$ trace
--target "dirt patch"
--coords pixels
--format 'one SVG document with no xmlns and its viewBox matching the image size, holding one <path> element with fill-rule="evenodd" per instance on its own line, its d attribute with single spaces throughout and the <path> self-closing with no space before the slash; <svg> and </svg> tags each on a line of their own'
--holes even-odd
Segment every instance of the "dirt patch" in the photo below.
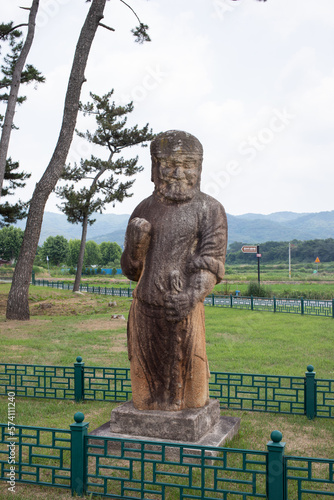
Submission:
<svg viewBox="0 0 334 500">
<path fill-rule="evenodd" d="M 126 321 L 118 319 L 95 319 L 93 318 L 85 321 L 79 321 L 75 324 L 75 328 L 79 330 L 86 329 L 90 331 L 107 330 L 114 330 L 126 326 Z"/>
<path fill-rule="evenodd" d="M 51 289 L 41 288 L 41 290 L 31 290 L 29 297 L 29 307 L 31 316 L 67 316 L 91 313 L 109 313 L 111 309 L 107 306 L 111 298 L 91 295 L 79 295 Z M 7 294 L 0 293 L 0 316 L 5 316 L 7 304 Z M 113 313 L 118 314 L 123 312 L 121 303 L 119 306 L 113 308 Z"/>
<path fill-rule="evenodd" d="M 1 322 L 1 331 L 5 334 L 9 334 L 9 337 L 13 332 L 16 339 L 28 339 L 31 335 L 26 330 L 26 322 L 13 320 Z M 30 319 L 30 325 L 34 325 L 33 326 L 36 332 L 41 328 L 47 323 L 49 323 L 52 321 L 47 319 L 43 320 L 35 318 Z"/>
</svg>

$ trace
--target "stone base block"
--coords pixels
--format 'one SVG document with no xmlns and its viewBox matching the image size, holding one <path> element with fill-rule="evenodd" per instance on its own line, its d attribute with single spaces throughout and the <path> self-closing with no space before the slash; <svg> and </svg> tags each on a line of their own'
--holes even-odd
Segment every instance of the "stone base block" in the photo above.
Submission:
<svg viewBox="0 0 334 500">
<path fill-rule="evenodd" d="M 135 435 L 158 438 L 161 440 L 167 439 L 176 441 L 180 440 L 190 442 L 197 441 L 218 423 L 220 416 L 220 408 L 219 401 L 211 399 L 208 404 L 200 408 L 177 411 L 137 410 L 131 401 L 125 403 L 116 408 L 111 412 L 110 429 L 112 433 Z"/>
<path fill-rule="evenodd" d="M 200 449 L 193 448 L 197 445 L 212 448 L 222 446 L 237 434 L 240 426 L 240 418 L 234 417 L 222 417 L 218 409 L 218 418 L 211 415 L 217 415 L 216 409 L 218 401 L 213 400 L 214 404 L 210 405 L 211 409 L 206 408 L 200 413 L 203 421 L 211 419 L 212 425 L 207 424 L 206 430 L 198 437 L 201 426 L 193 413 L 204 409 L 186 410 L 178 412 L 167 412 L 149 411 L 150 417 L 142 417 L 146 423 L 146 427 L 141 423 L 137 424 L 137 416 L 133 420 L 132 425 L 121 432 L 115 432 L 116 423 L 114 421 L 106 423 L 91 432 L 90 435 L 100 437 L 116 438 L 115 442 L 110 440 L 108 444 L 108 452 L 119 453 L 121 446 L 117 438 L 133 441 L 126 442 L 126 448 L 140 449 L 140 444 L 133 440 L 147 441 L 153 442 L 149 445 L 145 444 L 145 451 L 157 451 L 157 458 L 161 457 L 162 446 L 158 443 L 178 443 L 182 445 L 193 445 L 191 448 L 183 448 L 183 453 L 190 455 L 200 455 Z M 193 457 L 181 457 L 180 447 L 172 446 L 165 446 L 165 455 L 167 459 L 179 460 L 188 463 L 198 460 Z M 112 411 L 112 420 L 116 409 L 116 415 L 129 412 L 131 406 L 127 403 Z M 161 430 L 163 435 L 151 436 L 152 432 L 156 435 L 156 430 L 150 432 L 148 422 L 150 422 L 152 428 Z M 216 456 L 219 452 L 211 449 L 205 452 L 205 456 Z M 197 439 L 188 439 L 189 434 L 188 427 L 193 427 L 190 434 L 197 435 Z M 89 444 L 101 445 L 100 441 L 92 439 Z M 122 427 L 125 421 L 131 423 L 128 415 L 123 421 Z M 143 415 L 144 411 L 139 411 L 139 415 Z M 167 432 L 169 426 L 172 432 Z M 182 416 L 183 411 L 188 413 Z M 126 405 L 125 410 L 120 409 Z M 155 417 L 152 413 L 160 415 Z M 98 453 L 98 448 L 93 452 Z M 165 437 L 169 433 L 169 438 Z M 164 421 L 162 413 L 165 417 Z"/>
</svg>

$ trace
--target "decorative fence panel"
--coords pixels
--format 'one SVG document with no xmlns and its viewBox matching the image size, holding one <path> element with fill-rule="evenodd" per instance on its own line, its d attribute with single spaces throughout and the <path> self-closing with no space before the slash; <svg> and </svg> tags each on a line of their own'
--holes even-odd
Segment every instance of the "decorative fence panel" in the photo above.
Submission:
<svg viewBox="0 0 334 500">
<path fill-rule="evenodd" d="M 304 314 L 310 314 L 320 316 L 327 316 L 329 317 L 333 315 L 333 305 L 331 301 L 327 300 L 318 300 L 304 299 Z"/>
<path fill-rule="evenodd" d="M 257 310 L 258 311 L 267 311 L 276 312 L 275 306 L 276 307 L 275 303 L 277 299 L 273 298 L 274 299 L 268 298 L 260 298 L 254 297 L 253 302 L 253 309 Z"/>
<path fill-rule="evenodd" d="M 219 399 L 221 408 L 227 408 L 231 409 L 304 415 L 311 419 L 315 417 L 326 418 L 334 418 L 334 379 L 316 379 L 313 366 L 309 364 L 305 377 L 277 375 L 253 374 L 245 374 L 225 372 L 211 372 L 209 387 L 210 398 Z M 32 365 L 0 364 L 0 395 L 5 396 L 12 390 L 16 396 L 58 399 L 83 400 L 94 400 L 118 402 L 124 402 L 131 399 L 131 381 L 129 368 L 99 367 L 86 367 L 79 355 L 73 367 L 64 367 Z"/>
<path fill-rule="evenodd" d="M 321 316 L 325 316 L 334 318 L 334 299 L 330 300 L 296 299 L 278 298 L 247 297 L 228 295 L 211 294 L 204 299 L 204 304 L 208 306 L 221 307 L 262 311 L 312 315 Z M 132 297 L 132 292 L 131 288 L 104 287 L 84 285 L 80 285 L 80 291 L 90 293 L 123 297 Z M 46 280 L 37 280 L 33 278 L 33 284 L 39 286 L 45 286 L 68 290 L 73 290 L 73 285 L 68 283 L 60 282 L 54 282 Z"/>
<path fill-rule="evenodd" d="M 317 417 L 334 418 L 334 380 L 318 379 L 316 381 L 316 413 Z"/>
<path fill-rule="evenodd" d="M 288 456 L 284 455 L 285 444 L 279 431 L 273 431 L 265 451 L 205 446 L 196 444 L 163 442 L 156 440 L 144 440 L 88 435 L 88 423 L 84 422 L 84 413 L 77 412 L 69 430 L 17 425 L 0 424 L 0 480 L 5 481 L 8 489 L 15 494 L 16 483 L 22 483 L 66 489 L 79 496 L 86 494 L 108 498 L 136 500 L 215 500 L 243 500 L 263 498 L 270 500 L 297 500 L 320 499 L 334 496 L 334 460 L 321 458 Z"/>
<path fill-rule="evenodd" d="M 329 497 L 334 497 L 334 460 L 326 459 L 304 457 L 284 456 L 285 470 L 285 500 L 302 499 L 321 499 Z"/>
<path fill-rule="evenodd" d="M 276 301 L 276 312 L 289 313 L 300 314 L 302 313 L 301 300 L 295 299 L 281 299 L 277 298 Z"/>
<path fill-rule="evenodd" d="M 266 498 L 267 452 L 198 446 L 138 440 L 110 438 L 101 438 L 89 435 L 85 437 L 88 462 L 87 493 L 99 494 L 109 498 L 160 499 L 177 498 L 181 500 L 190 499 L 213 499 L 238 498 L 246 499 Z"/>
<path fill-rule="evenodd" d="M 19 396 L 41 398 L 64 399 L 74 399 L 74 367 L 60 367 L 54 366 L 32 365 L 0 364 L 0 395 L 7 395 L 8 391 L 13 391 Z"/>
<path fill-rule="evenodd" d="M 30 426 L 15 425 L 15 431 L 9 430 L 7 424 L 0 424 L 0 479 L 9 481 L 9 486 L 16 482 L 33 484 L 37 485 L 53 486 L 70 489 L 71 487 L 71 431 L 62 429 L 42 428 Z M 14 474 L 11 466 L 15 469 Z"/>
<path fill-rule="evenodd" d="M 305 381 L 304 377 L 296 377 L 265 375 L 211 372 L 211 380 L 209 385 L 211 398 L 219 399 L 222 407 L 241 410 L 272 412 L 296 414 L 305 415 Z"/>
<path fill-rule="evenodd" d="M 84 372 L 84 400 L 97 400 L 123 402 L 128 401 L 131 397 L 132 392 L 131 388 L 130 369 L 126 368 L 116 368 L 94 367 L 85 367 Z"/>
</svg>

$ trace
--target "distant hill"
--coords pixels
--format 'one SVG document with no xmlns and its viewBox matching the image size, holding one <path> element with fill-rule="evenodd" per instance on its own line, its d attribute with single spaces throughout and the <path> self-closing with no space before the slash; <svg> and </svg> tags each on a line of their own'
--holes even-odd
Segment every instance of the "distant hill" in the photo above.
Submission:
<svg viewBox="0 0 334 500">
<path fill-rule="evenodd" d="M 250 244 L 261 243 L 268 241 L 290 241 L 294 239 L 303 240 L 334 238 L 334 211 L 311 213 L 278 212 L 267 215 L 250 213 L 238 216 L 228 215 L 229 244 L 236 241 Z M 96 221 L 93 225 L 88 227 L 88 238 L 100 243 L 104 241 L 115 241 L 122 246 L 124 242 L 125 229 L 129 218 L 129 214 L 96 214 Z M 68 223 L 65 215 L 45 211 L 40 240 L 41 245 L 48 236 L 62 235 L 68 239 L 81 239 L 81 226 Z M 16 224 L 24 230 L 25 222 L 21 221 Z"/>
<path fill-rule="evenodd" d="M 130 215 L 124 214 L 119 215 L 115 214 L 96 214 L 95 217 L 96 221 L 92 226 L 88 226 L 88 235 L 87 239 L 91 239 L 99 243 L 103 241 L 114 241 L 123 246 L 125 230 Z M 61 235 L 68 239 L 81 239 L 81 226 L 77 224 L 69 224 L 65 215 L 51 212 L 45 212 L 44 215 L 39 244 L 42 245 L 48 236 L 54 236 Z M 17 226 L 23 229 L 25 228 L 25 221 L 18 221 Z M 116 235 L 112 234 L 116 231 Z"/>
</svg>

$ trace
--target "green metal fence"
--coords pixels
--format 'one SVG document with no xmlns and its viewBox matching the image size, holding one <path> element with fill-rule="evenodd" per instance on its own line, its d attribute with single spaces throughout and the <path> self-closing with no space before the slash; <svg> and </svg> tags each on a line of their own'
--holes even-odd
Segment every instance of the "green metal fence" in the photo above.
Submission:
<svg viewBox="0 0 334 500">
<path fill-rule="evenodd" d="M 285 500 L 291 500 L 294 498 L 302 499 L 307 498 L 326 498 L 330 496 L 334 496 L 334 460 L 330 460 L 318 458 L 301 457 L 291 456 L 284 457 L 285 475 L 284 488 L 285 486 Z"/>
<path fill-rule="evenodd" d="M 70 489 L 71 487 L 71 430 L 44 428 L 29 426 L 17 425 L 9 427 L 9 424 L 0 424 L 0 479 L 9 481 L 9 487 L 15 487 L 15 482 L 26 483 L 38 485 L 53 486 Z"/>
<path fill-rule="evenodd" d="M 77 495 L 89 494 L 108 498 L 136 500 L 170 500 L 177 498 L 181 500 L 248 499 L 265 498 L 269 500 L 304 500 L 304 493 L 320 498 L 334 496 L 334 460 L 321 458 L 289 456 L 284 456 L 285 444 L 279 431 L 273 431 L 266 450 L 260 451 L 165 442 L 88 435 L 88 423 L 84 421 L 83 413 L 77 412 L 69 429 L 55 429 L 18 425 L 10 432 L 7 424 L 0 424 L 0 480 L 6 481 L 8 489 L 15 493 L 16 482 L 67 489 Z"/>
<path fill-rule="evenodd" d="M 304 376 L 293 376 L 231 373 L 227 372 L 212 372 L 209 384 L 210 397 L 219 400 L 221 408 L 225 408 L 241 410 L 305 415 L 310 419 L 317 418 L 334 418 L 334 379 L 316 379 L 313 366 L 309 365 Z M 17 396 L 58 399 L 107 401 L 114 402 L 124 402 L 131 399 L 131 381 L 129 368 L 86 367 L 79 355 L 73 367 L 44 366 L 40 365 L 0 364 L 0 396 L 6 396 L 10 390 L 14 392 Z"/>
<path fill-rule="evenodd" d="M 201 447 L 189 444 L 154 442 L 130 439 L 101 438 L 86 435 L 85 440 L 88 460 L 87 493 L 100 494 L 108 498 L 122 498 L 141 499 L 145 498 L 164 499 L 170 498 L 187 499 L 197 499 L 228 498 L 227 495 L 232 493 L 240 498 L 267 498 L 267 489 L 266 482 L 268 453 L 264 451 L 241 450 L 230 448 Z"/>
<path fill-rule="evenodd" d="M 204 304 L 208 306 L 262 311 L 288 313 L 307 315 L 325 316 L 334 318 L 334 300 L 299 299 L 279 298 L 242 297 L 233 295 L 227 296 L 215 294 L 211 294 L 204 299 Z M 80 284 L 80 291 L 84 292 L 104 295 L 108 296 L 131 297 L 132 293 L 131 288 L 125 288 L 92 286 Z M 45 286 L 53 288 L 69 290 L 74 289 L 72 284 L 57 281 L 39 280 L 33 278 L 33 284 L 39 286 Z"/>
<path fill-rule="evenodd" d="M 0 364 L 0 395 L 5 395 L 10 391 L 15 391 L 16 396 L 40 398 L 63 399 L 75 399 L 75 382 L 74 377 L 75 367 L 34 365 L 8 364 Z"/>
</svg>

